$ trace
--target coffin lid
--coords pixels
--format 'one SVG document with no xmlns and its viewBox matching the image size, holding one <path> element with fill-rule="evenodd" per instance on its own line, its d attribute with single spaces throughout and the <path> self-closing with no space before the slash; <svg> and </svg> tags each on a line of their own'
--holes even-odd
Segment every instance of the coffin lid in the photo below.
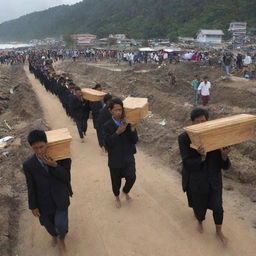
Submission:
<svg viewBox="0 0 256 256">
<path fill-rule="evenodd" d="M 146 98 L 131 97 L 127 97 L 123 102 L 124 106 L 124 108 L 132 109 L 141 108 L 146 107 L 144 106 L 148 104 L 148 99 Z"/>
<path fill-rule="evenodd" d="M 97 96 L 103 96 L 104 97 L 107 93 L 93 89 L 89 88 L 83 88 L 82 91 L 84 93 L 86 93 Z"/>
<path fill-rule="evenodd" d="M 67 128 L 64 128 L 55 130 L 47 131 L 46 130 L 47 140 L 49 145 L 57 144 L 60 143 L 67 142 L 71 141 L 72 137 L 71 136 L 68 129 Z"/>
<path fill-rule="evenodd" d="M 227 117 L 209 121 L 204 122 L 204 123 L 192 125 L 184 128 L 185 131 L 195 133 L 200 133 L 205 132 L 216 129 L 227 127 L 231 127 L 237 125 L 251 123 L 255 123 L 256 125 L 256 117 L 255 115 L 245 114 L 238 114 L 240 115 L 236 115 L 229 117 Z"/>
</svg>

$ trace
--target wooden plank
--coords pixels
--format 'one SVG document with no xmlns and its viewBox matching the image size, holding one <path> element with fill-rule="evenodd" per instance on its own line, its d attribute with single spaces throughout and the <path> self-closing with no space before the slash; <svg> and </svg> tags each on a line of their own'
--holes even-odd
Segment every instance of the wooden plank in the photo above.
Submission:
<svg viewBox="0 0 256 256">
<path fill-rule="evenodd" d="M 184 129 L 188 134 L 191 140 L 191 147 L 197 149 L 201 145 L 205 148 L 206 152 L 208 152 L 228 146 L 229 146 L 247 141 L 256 137 L 256 116 L 252 115 L 241 114 L 230 117 L 209 121 L 199 124 L 186 127 Z"/>
<path fill-rule="evenodd" d="M 103 101 L 105 95 L 107 95 L 107 93 L 93 89 L 89 88 L 84 88 L 82 89 L 83 97 L 85 100 L 94 101 Z"/>
<path fill-rule="evenodd" d="M 57 161 L 58 160 L 66 159 L 67 158 L 71 158 L 71 151 L 70 147 L 72 138 L 67 128 L 63 128 L 63 129 L 52 130 L 46 132 L 48 144 L 47 154 L 52 158 Z"/>
<path fill-rule="evenodd" d="M 127 97 L 123 102 L 124 106 L 125 116 L 125 120 L 127 123 L 134 124 L 138 123 L 139 121 L 148 116 L 149 107 L 148 100 L 147 98 L 129 97 Z"/>
</svg>

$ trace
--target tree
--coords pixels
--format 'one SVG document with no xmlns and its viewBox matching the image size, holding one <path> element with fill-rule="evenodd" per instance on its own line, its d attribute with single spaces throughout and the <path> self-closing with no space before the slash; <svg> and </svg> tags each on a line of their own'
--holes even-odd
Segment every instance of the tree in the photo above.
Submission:
<svg viewBox="0 0 256 256">
<path fill-rule="evenodd" d="M 69 34 L 67 34 L 63 36 L 63 40 L 65 44 L 66 47 L 73 47 L 74 45 L 74 41 L 71 35 Z"/>
</svg>

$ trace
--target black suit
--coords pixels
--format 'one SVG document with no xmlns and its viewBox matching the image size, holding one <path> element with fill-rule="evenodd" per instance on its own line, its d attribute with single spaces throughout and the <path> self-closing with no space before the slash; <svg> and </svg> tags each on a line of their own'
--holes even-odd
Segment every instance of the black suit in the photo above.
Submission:
<svg viewBox="0 0 256 256">
<path fill-rule="evenodd" d="M 66 159 L 57 161 L 58 164 L 56 168 L 48 166 L 44 168 L 35 155 L 33 155 L 23 163 L 23 167 L 26 178 L 28 191 L 29 209 L 33 210 L 38 208 L 40 212 L 40 220 L 41 224 L 45 226 L 49 233 L 53 236 L 57 236 L 54 226 L 54 220 L 53 216 L 57 213 L 65 212 L 67 215 L 67 210 L 70 203 L 69 197 L 73 194 L 72 193 L 70 182 L 71 178 L 70 172 L 71 164 L 71 159 Z M 62 237 L 66 234 L 67 230 L 66 224 L 63 232 Z M 63 230 L 60 223 L 59 230 Z"/>
<path fill-rule="evenodd" d="M 112 116 L 109 110 L 107 105 L 105 105 L 104 108 L 101 109 L 98 116 L 97 122 L 98 140 L 100 147 L 103 147 L 105 145 L 103 135 L 103 126 L 106 122 L 112 118 Z"/>
<path fill-rule="evenodd" d="M 38 208 L 42 214 L 43 213 L 48 214 L 54 212 L 56 208 L 59 209 L 65 209 L 70 205 L 69 197 L 71 192 L 70 189 L 70 177 L 71 159 L 67 159 L 58 161 L 57 160 L 58 166 L 55 168 L 48 166 L 48 173 L 42 166 L 35 155 L 34 155 L 23 163 L 23 168 L 25 173 L 28 189 L 29 209 L 34 209 Z"/>
<path fill-rule="evenodd" d="M 121 183 L 121 179 L 124 177 L 126 179 L 126 183 L 123 189 L 123 192 L 128 194 L 136 180 L 136 174 L 135 161 L 134 154 L 136 153 L 136 149 L 135 145 L 138 140 L 137 131 L 131 131 L 131 127 L 132 126 L 128 125 L 125 131 L 119 135 L 115 133 L 118 127 L 115 123 L 112 118 L 104 124 L 103 129 L 103 135 L 107 151 L 108 151 L 108 164 L 110 169 L 112 185 L 113 192 L 115 196 L 119 196 L 120 192 Z"/>
<path fill-rule="evenodd" d="M 189 206 L 193 208 L 196 215 L 199 221 L 204 220 L 207 208 L 212 209 L 213 211 L 215 222 L 217 224 L 221 224 L 223 219 L 222 196 L 222 176 L 221 169 L 227 170 L 230 166 L 230 162 L 228 158 L 226 162 L 222 158 L 220 150 L 217 150 L 207 153 L 206 160 L 202 161 L 200 154 L 194 149 L 190 148 L 191 141 L 187 133 L 182 133 L 178 139 L 180 151 L 181 156 L 183 165 L 182 174 L 182 182 L 183 190 L 187 193 Z"/>
</svg>

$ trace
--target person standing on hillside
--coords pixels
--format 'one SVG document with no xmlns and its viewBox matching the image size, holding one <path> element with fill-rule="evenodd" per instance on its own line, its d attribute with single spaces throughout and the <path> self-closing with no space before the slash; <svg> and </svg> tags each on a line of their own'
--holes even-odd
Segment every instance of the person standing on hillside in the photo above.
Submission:
<svg viewBox="0 0 256 256">
<path fill-rule="evenodd" d="M 202 102 L 203 106 L 206 106 L 208 104 L 210 97 L 210 92 L 211 84 L 208 80 L 208 77 L 205 76 L 203 79 L 203 80 L 200 84 L 197 90 L 200 95 L 201 93 Z"/>
<path fill-rule="evenodd" d="M 34 154 L 23 163 L 23 168 L 25 175 L 27 184 L 29 208 L 34 216 L 39 218 L 40 223 L 45 227 L 47 231 L 52 237 L 52 245 L 55 246 L 58 242 L 61 255 L 66 255 L 65 237 L 68 232 L 68 208 L 70 204 L 70 200 L 69 197 L 73 194 L 71 186 L 71 176 L 70 172 L 71 166 L 71 160 L 70 158 L 62 160 L 56 161 L 50 158 L 47 154 L 47 137 L 44 131 L 40 130 L 32 130 L 28 136 L 28 141 L 32 149 Z"/>
<path fill-rule="evenodd" d="M 227 75 L 230 75 L 231 73 L 231 66 L 232 58 L 231 54 L 225 54 L 223 57 L 223 63 L 224 63 Z"/>
<path fill-rule="evenodd" d="M 121 207 L 120 195 L 120 191 L 122 178 L 125 178 L 126 182 L 123 188 L 123 193 L 125 194 L 127 202 L 131 199 L 129 193 L 134 184 L 136 180 L 136 175 L 135 160 L 134 155 L 136 152 L 136 144 L 138 140 L 137 132 L 135 127 L 123 121 L 124 117 L 124 111 L 123 102 L 119 99 L 113 99 L 110 104 L 109 108 L 112 115 L 112 118 L 104 124 L 103 129 L 103 135 L 105 143 L 106 148 L 108 152 L 108 165 L 109 165 L 112 184 L 112 188 L 116 201 L 116 207 L 119 208 Z"/>
<path fill-rule="evenodd" d="M 182 174 L 182 183 L 183 191 L 186 192 L 188 201 L 189 207 L 193 208 L 194 214 L 198 222 L 198 231 L 203 234 L 203 223 L 208 208 L 213 211 L 213 216 L 216 228 L 216 233 L 218 237 L 223 243 L 225 246 L 227 243 L 227 239 L 222 232 L 222 226 L 224 213 L 222 203 L 222 176 L 221 169 L 228 170 L 231 164 L 228 155 L 230 151 L 229 147 L 213 151 L 206 153 L 202 145 L 196 150 L 190 147 L 191 141 L 187 133 L 182 133 L 178 138 L 179 147 L 183 165 Z M 191 119 L 193 125 L 202 123 L 208 120 L 209 116 L 208 111 L 198 108 L 191 111 Z"/>
<path fill-rule="evenodd" d="M 192 88 L 194 92 L 194 101 L 196 105 L 199 103 L 199 99 L 200 95 L 198 90 L 199 84 L 198 74 L 197 76 L 196 74 L 192 82 Z"/>
</svg>

